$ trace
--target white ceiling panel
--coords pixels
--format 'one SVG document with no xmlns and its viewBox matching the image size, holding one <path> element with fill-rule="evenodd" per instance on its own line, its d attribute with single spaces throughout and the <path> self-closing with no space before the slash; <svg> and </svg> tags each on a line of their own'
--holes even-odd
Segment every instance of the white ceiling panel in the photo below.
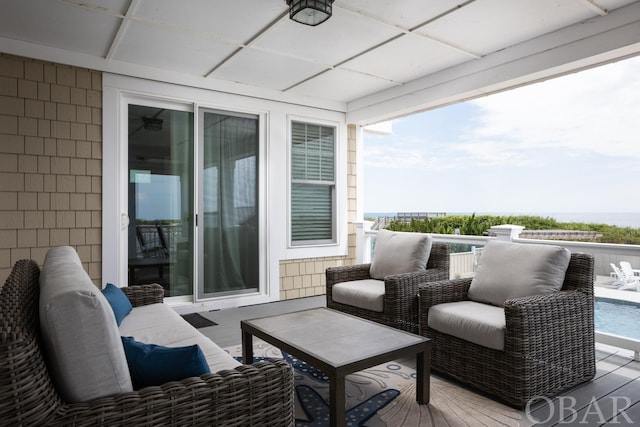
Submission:
<svg viewBox="0 0 640 427">
<path fill-rule="evenodd" d="M 556 30 L 570 24 L 578 22 L 598 15 L 581 4 L 579 0 L 519 0 L 515 1 L 493 0 L 477 0 L 477 1 L 417 30 L 418 33 L 424 34 L 452 44 L 461 48 L 480 54 L 485 55 Z"/>
<path fill-rule="evenodd" d="M 636 0 L 593 0 L 592 2 L 598 6 L 604 9 L 609 10 L 613 10 L 632 3 Z M 587 1 L 583 0 L 581 1 Z"/>
<path fill-rule="evenodd" d="M 129 7 L 130 0 L 66 0 L 70 3 L 73 3 L 85 7 L 92 8 L 106 12 L 110 13 L 114 13 L 120 15 L 124 15 Z"/>
<path fill-rule="evenodd" d="M 0 52 L 155 80 L 344 111 L 357 110 L 355 120 L 361 122 L 398 107 L 404 114 L 413 107 L 424 108 L 424 95 L 432 96 L 429 107 L 493 90 L 640 53 L 640 0 L 335 0 L 331 19 L 313 28 L 289 20 L 286 0 L 0 0 Z"/>
<path fill-rule="evenodd" d="M 114 59 L 127 62 L 137 63 L 149 66 L 204 76 L 216 65 L 235 50 L 235 46 L 218 41 L 197 36 L 170 28 L 135 21 L 131 21 L 128 26 L 120 42 L 115 50 Z"/>
<path fill-rule="evenodd" d="M 421 36 L 413 34 L 408 34 L 387 44 L 345 63 L 342 67 L 370 74 L 397 82 L 407 82 L 429 73 L 443 69 L 472 59 L 474 58 L 457 50 Z"/>
<path fill-rule="evenodd" d="M 345 102 L 361 97 L 368 93 L 376 92 L 382 90 L 395 86 L 392 82 L 371 76 L 345 70 L 341 69 L 335 69 L 322 74 L 291 89 L 289 92 L 320 99 L 333 99 Z"/>
<path fill-rule="evenodd" d="M 449 10 L 456 8 L 463 1 L 455 0 L 407 0 L 401 1 L 379 0 L 337 0 L 334 4 L 335 11 L 334 15 L 338 16 L 342 13 L 341 8 L 355 11 L 365 16 L 369 16 L 386 23 L 392 24 L 404 29 L 411 29 Z"/>
<path fill-rule="evenodd" d="M 258 86 L 281 90 L 285 89 L 326 69 L 324 66 L 303 61 L 288 57 L 275 55 L 255 49 L 248 48 L 242 50 L 229 61 L 225 63 L 213 73 L 211 77 Z"/>
<path fill-rule="evenodd" d="M 164 0 L 142 1 L 136 11 L 135 16 L 175 25 L 200 33 L 220 36 L 240 43 L 244 43 L 254 36 L 257 30 L 264 28 L 288 9 L 284 0 L 262 0 L 258 2 L 251 0 L 190 0 L 186 1 Z"/>
<path fill-rule="evenodd" d="M 312 61 L 330 65 L 335 65 L 360 53 L 401 33 L 397 30 L 388 26 L 381 26 L 373 20 L 358 15 L 347 11 L 343 11 L 339 13 L 335 12 L 331 18 L 323 24 L 316 27 L 301 25 L 287 18 L 279 22 L 271 29 L 256 40 L 253 45 L 260 48 L 278 51 L 289 55 L 308 59 Z"/>
<path fill-rule="evenodd" d="M 2 0 L 0 18 L 0 33 L 4 36 L 29 42 L 97 56 L 104 56 L 107 52 L 120 23 L 119 18 L 87 8 L 80 8 L 67 3 L 47 0 Z M 28 28 L 24 25 L 29 21 Z"/>
</svg>

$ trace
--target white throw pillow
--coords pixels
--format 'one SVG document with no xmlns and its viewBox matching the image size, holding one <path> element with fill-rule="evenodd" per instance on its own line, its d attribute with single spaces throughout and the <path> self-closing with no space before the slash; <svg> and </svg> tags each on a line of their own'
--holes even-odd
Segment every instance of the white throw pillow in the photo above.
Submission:
<svg viewBox="0 0 640 427">
<path fill-rule="evenodd" d="M 377 235 L 373 259 L 370 268 L 370 277 L 379 280 L 383 280 L 385 276 L 425 270 L 432 246 L 432 240 L 430 235 L 424 233 L 402 232 L 397 232 L 381 229 Z"/>
<path fill-rule="evenodd" d="M 570 258 L 569 250 L 558 246 L 539 244 L 523 244 L 500 241 L 490 241 L 483 250 L 475 276 L 472 280 L 468 293 L 469 299 L 473 301 L 487 303 L 502 307 L 505 301 L 517 297 L 536 295 L 559 291 L 562 287 Z"/>
</svg>

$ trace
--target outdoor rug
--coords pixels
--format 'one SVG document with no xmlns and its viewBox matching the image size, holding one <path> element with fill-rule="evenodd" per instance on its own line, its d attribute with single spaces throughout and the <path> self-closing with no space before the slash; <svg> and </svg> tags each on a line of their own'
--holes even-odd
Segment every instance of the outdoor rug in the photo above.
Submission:
<svg viewBox="0 0 640 427">
<path fill-rule="evenodd" d="M 431 376 L 430 405 L 418 405 L 415 399 L 415 370 L 398 363 L 390 362 L 347 376 L 345 385 L 347 397 L 346 425 L 366 427 L 401 426 L 406 427 L 519 426 L 522 417 L 520 412 L 437 377 Z M 322 372 L 266 343 L 254 338 L 254 357 L 256 361 L 271 358 L 281 358 L 287 360 L 294 368 L 296 399 L 296 426 L 307 427 L 329 426 L 329 409 L 327 404 L 329 397 L 329 386 L 327 378 Z M 241 345 L 224 349 L 241 362 Z"/>
<path fill-rule="evenodd" d="M 181 316 L 195 328 L 201 328 L 218 325 L 214 322 L 197 313 L 187 314 Z"/>
</svg>

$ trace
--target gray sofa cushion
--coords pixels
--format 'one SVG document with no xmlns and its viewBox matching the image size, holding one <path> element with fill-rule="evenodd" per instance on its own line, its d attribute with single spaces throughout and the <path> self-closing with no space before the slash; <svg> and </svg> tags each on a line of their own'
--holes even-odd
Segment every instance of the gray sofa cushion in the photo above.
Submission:
<svg viewBox="0 0 640 427">
<path fill-rule="evenodd" d="M 428 314 L 428 327 L 444 333 L 486 347 L 498 350 L 504 350 L 504 339 L 506 324 L 503 308 L 471 301 L 462 301 L 435 305 L 430 308 Z"/>
<path fill-rule="evenodd" d="M 335 302 L 377 312 L 383 312 L 384 306 L 385 285 L 383 280 L 366 279 L 339 283 L 332 286 L 332 300 Z"/>
<path fill-rule="evenodd" d="M 383 229 L 378 231 L 376 240 L 374 254 L 370 268 L 370 277 L 374 279 L 383 280 L 385 276 L 413 272 L 426 269 L 427 262 L 429 257 L 432 245 L 432 240 L 430 235 L 424 233 L 402 232 L 394 232 Z"/>
<path fill-rule="evenodd" d="M 119 328 L 121 336 L 132 336 L 138 341 L 150 344 L 155 344 L 170 347 L 188 346 L 196 344 L 200 346 L 212 373 L 225 369 L 233 369 L 241 364 L 198 330 L 192 326 L 172 308 L 164 303 L 156 303 L 133 308 L 132 312 L 123 320 Z"/>
<path fill-rule="evenodd" d="M 558 246 L 538 244 L 522 244 L 500 241 L 489 241 L 482 252 L 476 274 L 472 280 L 468 293 L 469 299 L 478 302 L 483 302 L 503 307 L 505 301 L 513 298 L 559 291 L 562 287 L 570 258 L 570 252 L 566 249 Z"/>
<path fill-rule="evenodd" d="M 93 283 L 83 268 L 80 259 L 72 247 L 57 247 L 49 250 L 45 258 L 40 277 L 40 301 L 39 310 L 41 331 L 47 364 L 59 393 L 66 402 L 82 402 L 114 394 L 133 390 L 125 355 L 114 314 L 102 292 Z"/>
</svg>

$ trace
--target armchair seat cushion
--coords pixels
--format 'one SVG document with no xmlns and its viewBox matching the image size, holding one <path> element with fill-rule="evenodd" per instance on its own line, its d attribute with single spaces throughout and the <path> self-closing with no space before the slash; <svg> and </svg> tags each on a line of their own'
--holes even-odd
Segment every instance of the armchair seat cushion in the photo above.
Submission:
<svg viewBox="0 0 640 427">
<path fill-rule="evenodd" d="M 497 350 L 504 350 L 504 341 L 506 324 L 504 311 L 502 307 L 470 301 L 459 301 L 434 305 L 429 309 L 428 318 L 428 326 L 440 332 L 489 348 Z"/>
<path fill-rule="evenodd" d="M 471 283 L 468 293 L 469 300 L 491 304 L 502 307 L 507 300 L 518 297 L 529 296 L 559 291 L 562 287 L 570 258 L 570 251 L 565 248 L 558 246 L 539 244 L 523 244 L 500 241 L 490 241 L 483 250 L 476 273 Z"/>
<path fill-rule="evenodd" d="M 332 287 L 332 298 L 335 302 L 377 312 L 383 312 L 384 306 L 385 284 L 383 280 L 367 279 L 337 283 Z"/>
</svg>

